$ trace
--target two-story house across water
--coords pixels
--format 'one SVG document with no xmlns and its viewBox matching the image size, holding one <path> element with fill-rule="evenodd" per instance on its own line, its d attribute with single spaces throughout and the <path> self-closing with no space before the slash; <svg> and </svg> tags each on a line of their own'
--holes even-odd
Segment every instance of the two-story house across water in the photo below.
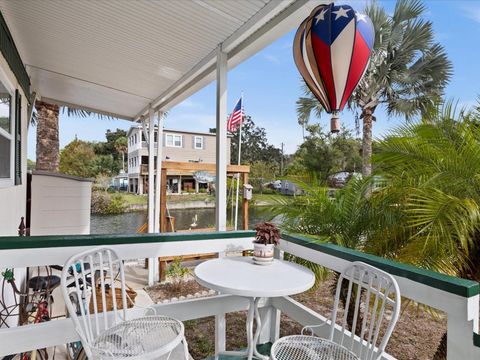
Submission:
<svg viewBox="0 0 480 360">
<path fill-rule="evenodd" d="M 216 162 L 216 136 L 214 133 L 200 132 L 194 132 L 179 130 L 163 129 L 163 140 L 162 161 L 212 163 Z M 128 192 L 139 194 L 144 194 L 148 193 L 148 146 L 142 126 L 132 126 L 127 133 L 128 145 Z M 207 184 L 201 184 L 197 183 L 192 174 L 188 173 L 177 172 L 177 173 L 167 173 L 167 191 L 170 193 L 197 192 L 201 189 L 207 187 Z M 226 150 L 228 162 L 230 159 L 231 136 L 228 136 Z M 158 144 L 157 133 L 157 129 L 154 130 L 154 141 L 155 153 Z"/>
</svg>

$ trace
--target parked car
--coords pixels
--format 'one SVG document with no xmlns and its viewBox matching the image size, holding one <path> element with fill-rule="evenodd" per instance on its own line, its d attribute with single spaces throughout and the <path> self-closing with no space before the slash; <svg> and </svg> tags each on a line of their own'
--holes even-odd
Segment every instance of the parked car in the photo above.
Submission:
<svg viewBox="0 0 480 360">
<path fill-rule="evenodd" d="M 352 173 L 347 171 L 341 171 L 328 176 L 327 181 L 328 185 L 331 187 L 336 188 L 340 188 L 344 187 L 347 183 L 356 173 Z"/>
</svg>

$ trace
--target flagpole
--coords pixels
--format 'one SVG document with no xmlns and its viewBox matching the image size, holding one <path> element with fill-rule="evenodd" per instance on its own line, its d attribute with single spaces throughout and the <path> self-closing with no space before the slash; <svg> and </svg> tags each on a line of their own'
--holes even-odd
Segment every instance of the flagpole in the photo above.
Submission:
<svg viewBox="0 0 480 360">
<path fill-rule="evenodd" d="M 242 117 L 241 117 L 239 133 L 238 152 L 238 165 L 241 165 L 241 151 L 242 135 L 243 119 L 244 113 L 243 109 L 244 107 L 243 92 L 242 91 L 241 98 L 241 102 L 242 106 L 241 111 Z M 238 230 L 238 208 L 239 192 L 239 188 L 240 180 L 239 182 L 240 174 L 241 173 L 237 173 L 236 176 L 236 198 L 235 213 L 234 230 Z"/>
</svg>

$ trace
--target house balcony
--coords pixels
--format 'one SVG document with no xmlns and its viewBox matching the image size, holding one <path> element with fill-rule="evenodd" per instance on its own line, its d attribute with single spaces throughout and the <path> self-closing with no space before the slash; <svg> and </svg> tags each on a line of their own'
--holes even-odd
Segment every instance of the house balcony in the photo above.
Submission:
<svg viewBox="0 0 480 360">
<path fill-rule="evenodd" d="M 352 261 L 362 261 L 388 272 L 397 280 L 404 302 L 410 300 L 444 313 L 447 320 L 448 359 L 480 359 L 480 336 L 478 332 L 479 310 L 479 283 L 457 278 L 422 269 L 330 244 L 321 243 L 296 235 L 284 235 L 276 252 L 278 259 L 287 253 L 320 265 L 333 271 L 340 272 Z M 253 232 L 249 231 L 177 234 L 107 235 L 16 237 L 0 237 L 0 263 L 2 269 L 33 267 L 64 263 L 72 255 L 96 246 L 105 245 L 114 248 L 122 259 L 127 259 L 195 254 L 219 253 L 226 256 L 230 254 L 252 249 Z M 154 304 L 157 313 L 174 317 L 182 321 L 194 320 L 210 316 L 215 316 L 215 352 L 224 351 L 226 344 L 226 315 L 233 312 L 244 311 L 248 306 L 248 300 L 243 297 L 220 294 L 202 298 L 189 298 Z M 47 322 L 0 329 L 0 357 L 36 349 L 52 347 L 79 340 L 70 319 L 60 318 Z M 303 326 L 320 323 L 327 320 L 325 316 L 287 296 L 262 299 L 260 307 L 262 322 L 259 343 L 269 344 L 278 339 L 283 314 Z M 328 329 L 320 327 L 315 331 L 318 336 L 328 337 Z M 144 311 L 133 308 L 128 311 L 133 318 Z M 358 350 L 364 343 L 354 336 L 355 345 Z M 408 334 L 395 334 L 406 338 L 401 341 L 410 341 Z M 382 359 L 396 359 L 393 355 L 386 354 Z M 341 328 L 338 327 L 336 335 L 340 335 Z M 420 349 L 422 343 L 413 344 Z"/>
</svg>

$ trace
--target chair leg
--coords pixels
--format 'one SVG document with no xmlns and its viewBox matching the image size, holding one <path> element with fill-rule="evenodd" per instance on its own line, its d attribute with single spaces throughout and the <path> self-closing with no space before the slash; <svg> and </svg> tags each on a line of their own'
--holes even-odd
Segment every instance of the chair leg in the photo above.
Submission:
<svg viewBox="0 0 480 360">
<path fill-rule="evenodd" d="M 184 336 L 182 341 L 184 346 L 185 360 L 189 360 L 188 344 L 187 343 L 185 336 Z"/>
</svg>

